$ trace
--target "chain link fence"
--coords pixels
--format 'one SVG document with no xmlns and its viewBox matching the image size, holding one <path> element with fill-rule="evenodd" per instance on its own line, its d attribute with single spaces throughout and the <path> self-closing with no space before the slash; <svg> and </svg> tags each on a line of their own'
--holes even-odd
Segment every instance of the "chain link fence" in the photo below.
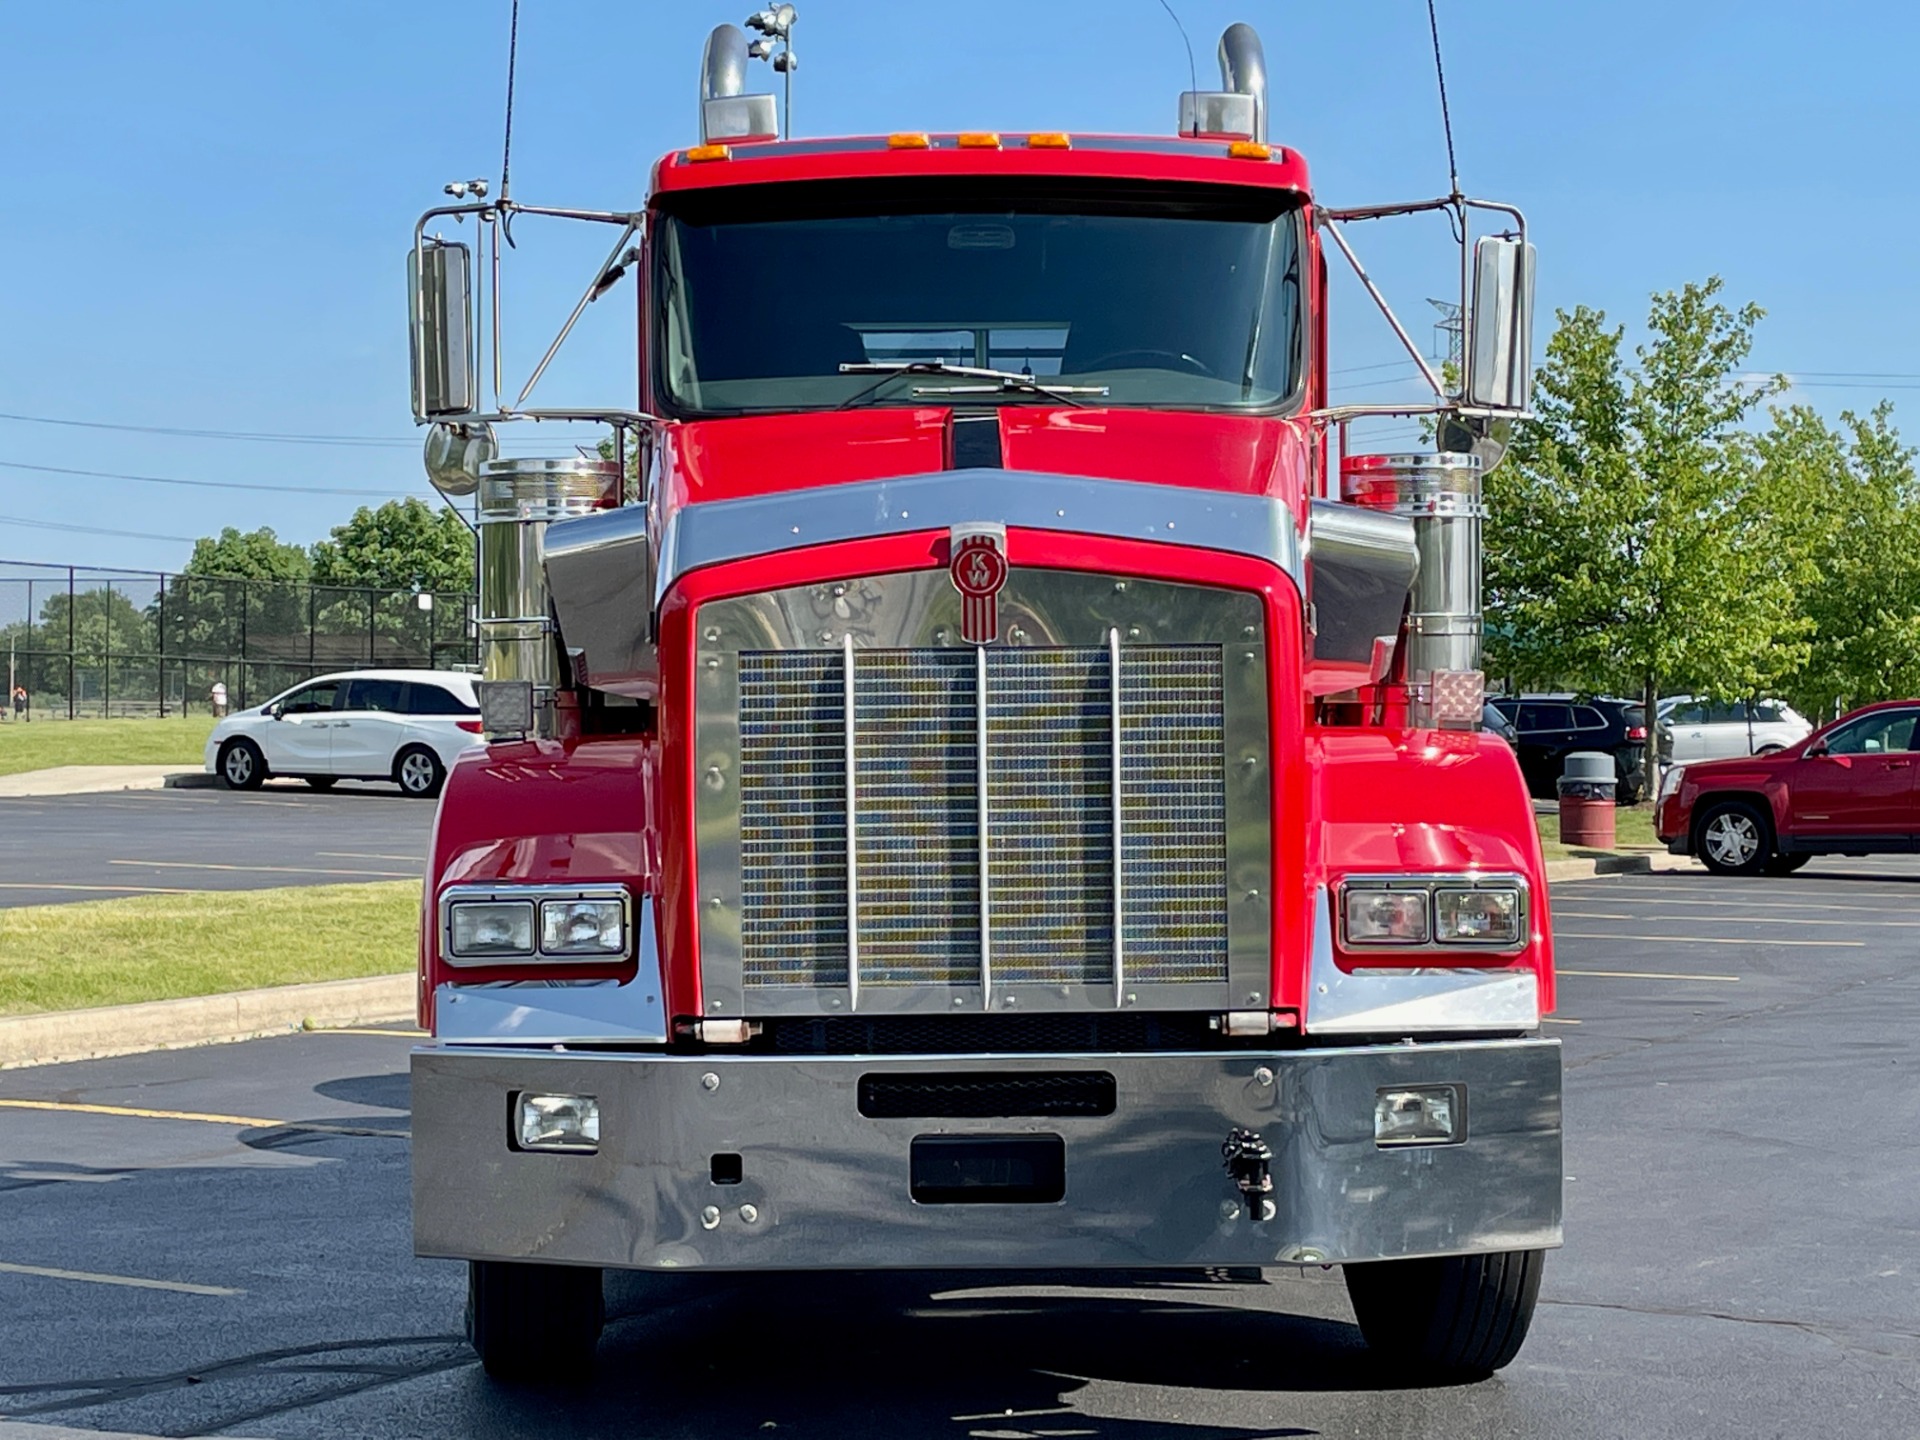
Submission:
<svg viewBox="0 0 1920 1440">
<path fill-rule="evenodd" d="M 364 667 L 471 668 L 477 661 L 472 594 L 388 591 L 0 561 L 0 662 L 7 666 L 7 695 L 24 686 L 31 716 L 70 718 L 161 716 L 210 711 L 213 685 L 225 684 L 229 709 L 246 708 L 314 675 Z"/>
</svg>

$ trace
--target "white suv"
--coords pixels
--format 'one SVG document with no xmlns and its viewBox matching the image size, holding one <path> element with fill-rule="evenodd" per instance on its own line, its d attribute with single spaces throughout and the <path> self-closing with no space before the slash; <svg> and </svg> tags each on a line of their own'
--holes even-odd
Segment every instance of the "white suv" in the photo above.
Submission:
<svg viewBox="0 0 1920 1440">
<path fill-rule="evenodd" d="M 1683 765 L 1699 760 L 1767 753 L 1787 747 L 1810 734 L 1813 726 L 1783 702 L 1775 700 L 1721 703 L 1680 696 L 1660 702 L 1657 729 L 1661 755 L 1668 764 Z"/>
<path fill-rule="evenodd" d="M 304 683 L 259 706 L 232 714 L 216 724 L 205 748 L 205 766 L 232 789 L 254 789 L 269 777 L 298 777 L 317 789 L 328 789 L 340 779 L 392 780 L 410 797 L 437 796 L 449 767 L 463 750 L 484 743 L 472 677 L 463 673 L 420 670 L 368 670 L 322 676 Z"/>
</svg>

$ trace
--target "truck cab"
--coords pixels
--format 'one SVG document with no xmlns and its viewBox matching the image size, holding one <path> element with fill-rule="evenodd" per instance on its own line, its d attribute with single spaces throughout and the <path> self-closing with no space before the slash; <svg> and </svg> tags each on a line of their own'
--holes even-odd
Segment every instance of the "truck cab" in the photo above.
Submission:
<svg viewBox="0 0 1920 1440">
<path fill-rule="evenodd" d="M 490 1373 L 520 1379 L 584 1366 L 599 1334 L 601 1272 L 1343 1265 L 1368 1340 L 1424 1372 L 1486 1373 L 1517 1353 L 1560 1222 L 1560 1054 L 1540 1025 L 1554 1003 L 1547 893 L 1530 804 L 1510 748 L 1479 730 L 1479 481 L 1503 420 L 1523 411 L 1530 251 L 1518 234 L 1478 242 L 1469 376 L 1425 409 L 1454 448 L 1425 456 L 1346 455 L 1347 411 L 1327 406 L 1326 243 L 1345 224 L 1469 200 L 1335 212 L 1317 205 L 1301 155 L 1269 139 L 1259 40 L 1239 25 L 1222 38 L 1222 90 L 1182 96 L 1182 133 L 1158 138 L 991 132 L 780 140 L 744 82 L 744 36 L 721 26 L 702 61 L 702 139 L 661 159 L 639 211 L 569 212 L 483 199 L 431 211 L 414 233 L 415 399 L 436 484 L 478 502 L 487 744 L 452 768 L 436 820 L 422 933 L 414 1135 L 416 1250 L 471 1262 L 470 1333 Z M 632 411 L 540 411 L 479 400 L 470 256 L 426 226 L 471 215 L 490 242 L 515 213 L 587 220 L 619 234 L 582 307 L 629 275 L 638 293 L 639 396 Z M 606 422 L 606 458 L 499 459 L 493 426 L 556 417 Z"/>
</svg>

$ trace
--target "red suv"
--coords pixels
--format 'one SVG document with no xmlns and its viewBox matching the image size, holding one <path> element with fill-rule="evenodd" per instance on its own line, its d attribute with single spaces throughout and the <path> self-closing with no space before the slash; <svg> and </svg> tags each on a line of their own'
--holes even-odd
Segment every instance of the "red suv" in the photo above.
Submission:
<svg viewBox="0 0 1920 1440">
<path fill-rule="evenodd" d="M 1788 873 L 1821 853 L 1913 852 L 1920 840 L 1920 699 L 1875 704 L 1836 720 L 1796 744 L 1769 754 L 1698 762 L 1670 771 L 1662 787 L 1656 818 L 1657 835 L 1672 853 L 1697 855 L 1711 871 L 1721 874 Z"/>
</svg>

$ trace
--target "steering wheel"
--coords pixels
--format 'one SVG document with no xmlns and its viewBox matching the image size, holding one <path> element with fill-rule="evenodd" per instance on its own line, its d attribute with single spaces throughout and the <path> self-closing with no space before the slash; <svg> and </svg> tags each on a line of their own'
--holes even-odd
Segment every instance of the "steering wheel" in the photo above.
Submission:
<svg viewBox="0 0 1920 1440">
<path fill-rule="evenodd" d="M 1158 359 L 1173 362 L 1173 368 L 1185 367 L 1207 378 L 1219 378 L 1213 370 L 1196 358 L 1183 352 L 1143 348 L 1110 352 L 1084 363 L 1075 373 L 1100 370 L 1112 367 L 1128 368 L 1119 362 Z"/>
</svg>

